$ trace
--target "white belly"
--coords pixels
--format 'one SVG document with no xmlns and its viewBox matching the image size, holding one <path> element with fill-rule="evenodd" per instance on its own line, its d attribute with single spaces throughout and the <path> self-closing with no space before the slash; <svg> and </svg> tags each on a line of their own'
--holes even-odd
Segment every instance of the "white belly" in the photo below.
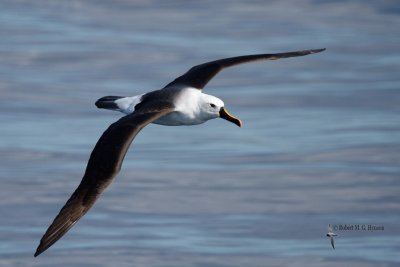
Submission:
<svg viewBox="0 0 400 267">
<path fill-rule="evenodd" d="M 205 122 L 207 120 L 202 120 L 199 118 L 194 118 L 183 113 L 178 111 L 176 111 L 162 117 L 152 123 L 157 124 L 169 126 L 173 126 L 192 125 L 201 124 Z"/>
</svg>

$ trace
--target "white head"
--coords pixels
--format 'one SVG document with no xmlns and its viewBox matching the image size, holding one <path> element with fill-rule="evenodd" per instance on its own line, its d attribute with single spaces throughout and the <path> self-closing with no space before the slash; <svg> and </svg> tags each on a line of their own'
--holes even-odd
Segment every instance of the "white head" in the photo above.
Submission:
<svg viewBox="0 0 400 267">
<path fill-rule="evenodd" d="M 199 103 L 200 112 L 202 116 L 203 116 L 207 119 L 214 119 L 219 117 L 219 112 L 222 107 L 224 107 L 224 102 L 220 99 L 211 95 L 208 95 L 203 93 L 201 96 Z"/>
<path fill-rule="evenodd" d="M 201 96 L 199 103 L 200 113 L 204 120 L 208 120 L 213 119 L 220 117 L 234 123 L 240 127 L 241 127 L 242 124 L 240 120 L 231 115 L 224 107 L 224 102 L 220 99 L 214 96 L 205 94 L 203 93 Z"/>
</svg>

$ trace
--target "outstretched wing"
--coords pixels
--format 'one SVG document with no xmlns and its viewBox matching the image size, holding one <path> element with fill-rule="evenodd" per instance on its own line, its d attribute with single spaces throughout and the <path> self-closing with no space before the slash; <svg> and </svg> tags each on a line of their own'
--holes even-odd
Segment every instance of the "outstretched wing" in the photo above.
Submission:
<svg viewBox="0 0 400 267">
<path fill-rule="evenodd" d="M 223 69 L 240 64 L 261 60 L 274 60 L 282 58 L 294 57 L 317 53 L 321 52 L 325 50 L 325 48 L 323 49 L 307 50 L 273 54 L 262 54 L 241 56 L 222 59 L 198 65 L 193 67 L 187 72 L 181 76 L 177 78 L 166 86 L 167 87 L 178 85 L 184 85 L 192 87 L 199 89 L 203 89 L 208 82 L 219 72 Z"/>
<path fill-rule="evenodd" d="M 93 205 L 97 199 L 104 190 L 111 182 L 120 169 L 124 158 L 131 143 L 140 130 L 148 124 L 173 111 L 174 107 L 169 103 L 159 102 L 157 103 L 149 103 L 133 113 L 122 118 L 111 125 L 102 135 L 98 141 L 90 156 L 84 176 L 80 184 L 61 210 L 47 230 L 42 238 L 34 256 L 36 257 L 51 246 L 65 234 Z"/>
<path fill-rule="evenodd" d="M 334 249 L 335 249 L 334 242 L 334 237 L 332 236 L 330 238 L 331 240 L 331 244 L 333 248 Z"/>
</svg>

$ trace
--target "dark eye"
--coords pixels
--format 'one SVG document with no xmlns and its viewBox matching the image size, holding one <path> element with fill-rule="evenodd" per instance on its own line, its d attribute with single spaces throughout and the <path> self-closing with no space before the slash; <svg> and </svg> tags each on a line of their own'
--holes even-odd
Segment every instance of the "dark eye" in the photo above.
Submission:
<svg viewBox="0 0 400 267">
<path fill-rule="evenodd" d="M 213 109 L 214 108 L 217 106 L 214 104 L 210 103 L 210 105 Z"/>
</svg>

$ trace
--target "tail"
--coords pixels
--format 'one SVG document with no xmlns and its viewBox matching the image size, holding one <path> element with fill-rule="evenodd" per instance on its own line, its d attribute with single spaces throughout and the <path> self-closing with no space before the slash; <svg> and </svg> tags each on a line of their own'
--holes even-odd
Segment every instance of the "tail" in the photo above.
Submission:
<svg viewBox="0 0 400 267">
<path fill-rule="evenodd" d="M 121 108 L 116 101 L 117 100 L 126 97 L 116 96 L 106 96 L 99 99 L 95 102 L 95 105 L 99 108 L 112 110 L 121 111 Z"/>
</svg>

